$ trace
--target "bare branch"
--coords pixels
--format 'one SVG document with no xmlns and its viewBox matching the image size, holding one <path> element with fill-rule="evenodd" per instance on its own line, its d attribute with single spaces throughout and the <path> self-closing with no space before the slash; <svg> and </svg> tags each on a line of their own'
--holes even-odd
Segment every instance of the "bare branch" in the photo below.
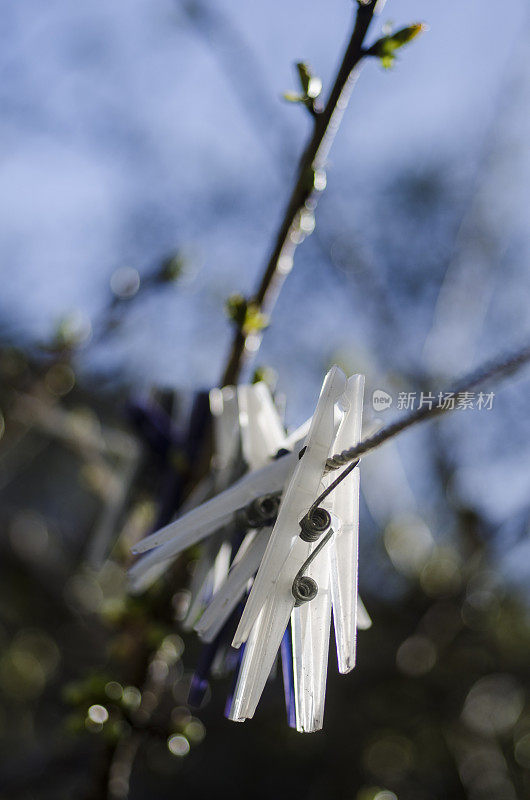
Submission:
<svg viewBox="0 0 530 800">
<path fill-rule="evenodd" d="M 318 197 L 325 185 L 323 178 L 323 169 L 358 75 L 360 64 L 365 54 L 363 47 L 366 35 L 377 6 L 377 0 L 370 0 L 365 3 L 359 4 L 353 31 L 332 89 L 323 111 L 315 115 L 313 132 L 301 159 L 294 187 L 277 234 L 273 248 L 256 293 L 250 302 L 260 310 L 270 314 L 286 276 L 291 269 L 296 248 L 304 237 L 304 215 L 311 217 L 318 201 Z M 238 327 L 235 333 L 229 358 L 221 380 L 221 386 L 237 383 L 246 357 L 256 352 L 256 333 L 248 334 Z M 253 337 L 253 348 L 247 348 L 249 336 Z"/>
</svg>

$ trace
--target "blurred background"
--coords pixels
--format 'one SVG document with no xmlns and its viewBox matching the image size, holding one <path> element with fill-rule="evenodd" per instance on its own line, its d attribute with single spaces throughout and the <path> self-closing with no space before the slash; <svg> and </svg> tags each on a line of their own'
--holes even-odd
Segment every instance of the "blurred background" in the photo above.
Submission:
<svg viewBox="0 0 530 800">
<path fill-rule="evenodd" d="M 266 260 L 312 122 L 303 108 L 283 102 L 281 93 L 296 89 L 295 60 L 307 60 L 329 89 L 352 25 L 350 0 L 258 4 L 232 0 L 94 0 L 89 4 L 1 0 L 0 309 L 0 798 L 169 798 L 180 792 L 197 797 L 251 793 L 256 798 L 329 795 L 347 800 L 521 800 L 530 794 L 529 621 L 530 428 L 528 371 L 497 388 L 491 410 L 463 410 L 395 441 L 363 461 L 360 572 L 361 591 L 374 625 L 359 635 L 358 666 L 350 676 L 338 676 L 331 656 L 324 732 L 305 737 L 287 728 L 280 677 L 271 681 L 254 721 L 235 726 L 222 717 L 231 677 L 219 675 L 201 708 L 189 709 L 185 698 L 200 646 L 177 626 L 186 598 L 184 593 L 197 553 L 182 560 L 172 585 L 129 599 L 124 588 L 129 545 L 171 512 L 184 494 L 197 433 L 204 423 L 204 392 L 218 382 L 233 331 L 224 309 L 228 295 L 253 291 Z M 366 375 L 366 417 L 372 417 L 371 392 L 437 391 L 484 360 L 528 340 L 530 279 L 529 20 L 527 4 L 441 3 L 390 0 L 371 32 L 375 38 L 384 23 L 427 22 L 431 29 L 401 52 L 393 70 L 366 64 L 334 145 L 314 232 L 299 249 L 255 363 L 274 386 L 289 428 L 311 414 L 324 373 L 332 363 Z M 155 696 L 157 709 L 140 738 L 130 725 Z M 380 415 L 386 424 L 397 414 L 396 402 Z"/>
</svg>

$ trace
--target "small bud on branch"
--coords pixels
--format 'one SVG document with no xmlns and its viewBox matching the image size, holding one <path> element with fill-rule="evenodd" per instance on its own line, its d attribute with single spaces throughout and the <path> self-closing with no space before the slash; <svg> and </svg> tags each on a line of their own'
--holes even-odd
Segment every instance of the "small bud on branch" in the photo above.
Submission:
<svg viewBox="0 0 530 800">
<path fill-rule="evenodd" d="M 396 51 L 402 47 L 408 44 L 421 33 L 427 30 L 427 26 L 422 23 L 415 23 L 380 38 L 366 51 L 366 55 L 378 57 L 383 67 L 387 69 L 392 67 L 394 63 Z"/>
<path fill-rule="evenodd" d="M 268 323 L 268 318 L 260 309 L 259 305 L 253 302 L 250 302 L 240 294 L 234 294 L 229 297 L 225 304 L 225 310 L 228 317 L 245 336 L 259 332 L 266 328 Z"/>
<path fill-rule="evenodd" d="M 285 92 L 283 96 L 286 101 L 305 105 L 312 114 L 318 113 L 321 109 L 316 103 L 322 92 L 322 82 L 320 78 L 312 73 L 311 68 L 305 62 L 297 62 L 296 67 L 297 67 L 299 80 L 302 91 L 300 94 L 293 92 Z"/>
</svg>

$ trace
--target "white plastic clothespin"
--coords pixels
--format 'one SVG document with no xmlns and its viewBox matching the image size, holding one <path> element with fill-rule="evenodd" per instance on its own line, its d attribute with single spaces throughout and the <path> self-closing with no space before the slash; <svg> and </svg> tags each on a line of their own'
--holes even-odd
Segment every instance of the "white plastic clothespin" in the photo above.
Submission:
<svg viewBox="0 0 530 800">
<path fill-rule="evenodd" d="M 330 548 L 331 593 L 339 672 L 345 674 L 354 668 L 356 659 L 356 637 L 358 610 L 358 560 L 360 475 L 358 465 L 338 485 L 330 496 L 331 509 L 339 518 L 341 522 Z M 348 382 L 347 398 L 349 405 L 338 431 L 334 446 L 334 452 L 340 452 L 359 443 L 361 437 L 364 385 L 364 375 L 353 375 Z"/>
<path fill-rule="evenodd" d="M 214 388 L 209 393 L 210 409 L 213 421 L 213 455 L 212 462 L 214 478 L 214 491 L 219 492 L 228 486 L 235 469 L 241 446 L 240 423 L 240 412 L 237 394 L 234 387 L 229 386 L 222 389 Z M 204 543 L 190 583 L 190 599 L 187 613 L 182 623 L 183 630 L 191 630 L 211 597 L 225 580 L 230 564 L 231 548 L 226 536 L 227 530 L 222 528 Z"/>
<path fill-rule="evenodd" d="M 299 523 L 309 510 L 317 496 L 327 460 L 340 421 L 336 413 L 336 404 L 346 389 L 346 379 L 339 367 L 333 367 L 326 376 L 307 437 L 304 455 L 300 460 L 284 493 L 276 522 L 234 638 L 233 645 L 237 648 L 246 640 L 246 646 L 229 716 L 231 720 L 240 721 L 252 717 L 264 687 L 295 604 L 292 588 L 294 580 L 313 548 L 312 544 L 299 537 Z"/>
<path fill-rule="evenodd" d="M 295 689 L 296 726 L 299 731 L 312 732 L 321 729 L 323 724 L 332 605 L 340 673 L 350 671 L 355 664 L 357 613 L 359 470 L 357 466 L 333 491 L 321 505 L 337 518 L 336 528 L 328 546 L 324 548 L 308 567 L 305 574 L 316 582 L 319 591 L 312 601 L 294 608 L 291 617 L 293 636 L 293 662 Z M 338 403 L 345 411 L 331 449 L 336 453 L 358 442 L 361 430 L 364 376 L 354 375 L 348 381 L 346 390 Z M 333 473 L 323 477 L 322 487 L 327 488 L 336 477 Z"/>
<path fill-rule="evenodd" d="M 239 420 L 241 432 L 243 457 L 247 464 L 250 471 L 254 471 L 268 464 L 278 451 L 286 448 L 286 434 L 267 385 L 263 381 L 250 385 L 238 386 L 237 393 L 239 404 Z"/>
<path fill-rule="evenodd" d="M 251 385 L 238 387 L 238 394 L 243 455 L 246 462 L 251 470 L 258 469 L 270 462 L 271 458 L 281 449 L 286 449 L 287 438 L 267 386 L 263 382 Z M 243 595 L 249 581 L 257 571 L 265 550 L 271 531 L 270 526 L 257 531 L 250 529 L 242 543 L 226 581 L 219 590 L 195 627 L 200 636 L 206 641 L 212 641 L 224 624 Z"/>
</svg>

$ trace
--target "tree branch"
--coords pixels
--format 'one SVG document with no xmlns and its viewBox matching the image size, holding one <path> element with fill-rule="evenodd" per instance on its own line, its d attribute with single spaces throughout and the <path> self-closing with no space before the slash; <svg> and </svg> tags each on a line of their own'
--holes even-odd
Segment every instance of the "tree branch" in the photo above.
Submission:
<svg viewBox="0 0 530 800">
<path fill-rule="evenodd" d="M 296 246 L 304 239 L 303 220 L 304 212 L 312 215 L 324 186 L 318 179 L 319 172 L 323 169 L 358 75 L 360 64 L 365 54 L 363 47 L 364 41 L 379 0 L 369 0 L 358 5 L 354 28 L 335 81 L 324 109 L 315 115 L 313 132 L 301 159 L 294 188 L 287 206 L 270 256 L 257 290 L 250 302 L 263 312 L 270 314 L 284 281 L 292 266 Z M 221 379 L 221 386 L 237 383 L 246 359 L 256 352 L 256 334 L 250 334 L 254 340 L 252 349 L 248 348 L 249 336 L 239 325 L 235 333 L 228 361 Z"/>
</svg>

